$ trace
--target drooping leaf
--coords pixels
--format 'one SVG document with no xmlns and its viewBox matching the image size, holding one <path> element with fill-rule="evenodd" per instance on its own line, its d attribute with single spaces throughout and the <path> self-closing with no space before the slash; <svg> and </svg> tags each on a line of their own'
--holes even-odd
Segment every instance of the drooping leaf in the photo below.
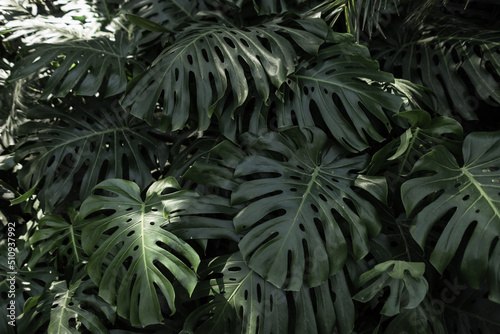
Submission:
<svg viewBox="0 0 500 334">
<path fill-rule="evenodd" d="M 439 13 L 439 18 L 434 17 L 433 22 L 423 25 L 419 31 L 411 33 L 396 28 L 392 30 L 396 35 L 389 38 L 383 43 L 375 47 L 378 51 L 373 57 L 382 61 L 384 70 L 393 72 L 400 68 L 402 77 L 416 84 L 426 86 L 433 90 L 436 95 L 443 98 L 438 99 L 439 107 L 438 112 L 442 115 L 449 115 L 457 111 L 465 120 L 473 120 L 478 119 L 476 113 L 480 100 L 496 106 L 500 103 L 500 86 L 497 81 L 500 65 L 500 38 L 497 31 L 478 28 L 455 17 L 445 16 Z"/>
<path fill-rule="evenodd" d="M 85 104 L 73 102 L 73 112 L 65 112 L 59 109 L 42 106 L 31 109 L 27 115 L 36 121 L 24 124 L 21 130 L 27 136 L 18 143 L 15 153 L 18 161 L 29 158 L 18 175 L 21 184 L 26 190 L 38 185 L 40 187 L 37 193 L 45 209 L 50 211 L 59 203 L 69 196 L 75 185 L 80 187 L 76 190 L 82 200 L 89 195 L 93 186 L 103 179 L 119 177 L 132 180 L 144 187 L 152 181 L 150 169 L 164 166 L 167 154 L 167 148 L 163 141 L 153 136 L 151 130 L 147 124 L 133 117 L 124 115 L 123 111 L 112 106 L 92 99 Z M 60 120 L 52 124 L 39 121 L 46 118 L 52 118 Z"/>
<path fill-rule="evenodd" d="M 277 25 L 250 27 L 240 30 L 223 26 L 194 24 L 184 31 L 174 45 L 168 47 L 160 54 L 151 67 L 133 82 L 122 102 L 123 107 L 130 108 L 133 115 L 151 122 L 156 105 L 163 92 L 163 109 L 160 129 L 165 130 L 169 128 L 173 130 L 182 129 L 188 120 L 190 111 L 198 113 L 198 129 L 204 130 L 208 127 L 212 113 L 221 114 L 224 108 L 235 109 L 247 100 L 250 89 L 255 89 L 260 98 L 266 101 L 271 93 L 270 84 L 279 88 L 286 78 L 295 68 L 296 53 L 290 42 L 278 33 L 282 29 Z M 320 45 L 323 41 L 312 34 L 302 31 L 304 35 L 309 36 L 309 41 Z M 220 105 L 223 98 L 226 106 Z M 284 33 L 292 30 L 287 28 Z"/>
<path fill-rule="evenodd" d="M 340 333 L 351 333 L 354 323 L 354 310 L 348 287 L 343 273 L 333 276 L 331 280 L 313 289 L 309 289 L 304 285 L 301 290 L 292 294 L 279 289 L 265 280 L 249 268 L 238 252 L 229 256 L 221 257 L 203 263 L 199 274 L 207 278 L 202 280 L 193 294 L 193 298 L 212 296 L 210 302 L 203 304 L 196 309 L 186 318 L 183 333 L 306 333 L 333 333 L 335 329 Z M 223 275 L 222 277 L 209 279 L 215 274 Z M 319 313 L 314 315 L 313 309 L 317 309 Z M 290 303 L 294 303 L 295 307 L 290 307 Z"/>
<path fill-rule="evenodd" d="M 53 61 L 58 64 L 44 87 L 42 99 L 48 98 L 52 94 L 57 97 L 63 97 L 73 90 L 77 95 L 91 96 L 98 92 L 102 85 L 105 90 L 105 96 L 110 96 L 118 94 L 124 91 L 127 83 L 127 79 L 125 71 L 125 66 L 131 46 L 125 34 L 117 33 L 114 41 L 106 37 L 87 40 L 80 40 L 55 44 L 41 44 L 33 46 L 33 51 L 16 63 L 11 73 L 10 80 L 18 80 L 50 66 Z"/>
<path fill-rule="evenodd" d="M 428 284 L 424 276 L 425 264 L 420 262 L 415 262 L 395 261 L 393 260 L 378 264 L 372 269 L 362 274 L 359 279 L 359 285 L 364 286 L 369 283 L 371 284 L 364 288 L 355 295 L 352 299 L 362 302 L 367 302 L 371 300 L 386 287 L 390 287 L 390 293 L 386 300 L 380 314 L 388 316 L 392 316 L 400 313 L 401 309 L 412 309 L 418 306 L 422 302 L 426 295 L 428 288 Z"/>
<path fill-rule="evenodd" d="M 163 212 L 163 207 L 176 208 L 178 202 L 196 201 L 196 194 L 185 191 L 171 191 L 180 189 L 174 178 L 168 178 L 152 184 L 148 189 L 145 200 L 141 199 L 139 186 L 129 181 L 114 179 L 110 179 L 100 183 L 94 189 L 109 192 L 110 196 L 92 195 L 85 200 L 80 210 L 81 217 L 88 217 L 81 222 L 83 247 L 90 257 L 87 269 L 91 278 L 99 287 L 99 294 L 106 302 L 117 306 L 117 314 L 126 318 L 134 325 L 145 325 L 162 322 L 162 316 L 159 301 L 159 292 L 165 297 L 171 311 L 175 313 L 175 291 L 169 278 L 170 274 L 191 294 L 197 281 L 195 272 L 200 261 L 197 253 L 191 246 L 165 228 L 169 221 L 169 211 Z M 102 243 L 98 244 L 100 238 L 103 233 L 108 237 Z M 111 257 L 111 253 L 117 246 L 119 251 Z M 88 215 L 102 213 L 93 218 Z M 110 209 L 112 213 L 106 214 Z"/>
<path fill-rule="evenodd" d="M 279 126 L 285 128 L 296 124 L 293 118 L 295 114 L 297 124 L 301 127 L 319 126 L 317 118 L 321 119 L 331 135 L 342 145 L 349 150 L 355 152 L 365 150 L 369 145 L 369 137 L 379 142 L 384 140 L 385 132 L 391 129 L 390 122 L 384 110 L 394 113 L 398 113 L 402 102 L 400 97 L 385 92 L 378 86 L 368 83 L 368 81 L 385 82 L 392 82 L 393 78 L 391 74 L 379 71 L 378 64 L 370 59 L 366 49 L 354 43 L 352 36 L 336 34 L 337 43 L 321 51 L 317 59 L 305 64 L 289 77 L 284 95 L 284 103 L 277 109 Z"/>
<path fill-rule="evenodd" d="M 432 252 L 430 261 L 441 274 L 455 255 L 461 242 L 466 242 L 460 269 L 472 287 L 478 288 L 487 276 L 491 286 L 489 299 L 500 302 L 500 291 L 497 283 L 500 279 L 498 269 L 491 263 L 498 263 L 500 254 L 498 242 L 495 249 L 490 249 L 500 235 L 500 154 L 500 132 L 488 133 L 472 133 L 465 138 L 463 146 L 463 164 L 459 164 L 453 155 L 442 146 L 438 146 L 418 160 L 411 173 L 424 172 L 431 172 L 432 175 L 419 177 L 406 181 L 402 187 L 402 198 L 407 214 L 414 215 L 411 231 L 412 236 L 423 249 L 429 233 L 437 223 L 445 217 L 445 225 Z M 428 195 L 435 195 L 434 200 L 417 209 L 417 205 Z"/>
<path fill-rule="evenodd" d="M 284 135 L 272 132 L 261 137 L 253 147 L 259 153 L 246 157 L 235 170 L 235 176 L 250 179 L 238 186 L 232 194 L 232 204 L 250 202 L 234 219 L 236 232 L 246 234 L 240 242 L 239 247 L 250 268 L 276 286 L 291 290 L 298 291 L 301 287 L 304 280 L 309 287 L 318 286 L 342 269 L 347 256 L 347 237 L 351 238 L 355 258 L 360 259 L 368 253 L 368 240 L 379 232 L 380 228 L 376 212 L 371 204 L 362 198 L 351 189 L 357 175 L 352 171 L 362 169 L 366 161 L 366 156 L 345 157 L 345 151 L 336 146 L 327 143 L 326 135 L 320 130 L 315 128 L 307 130 L 308 136 L 304 135 L 297 127 Z"/>
</svg>

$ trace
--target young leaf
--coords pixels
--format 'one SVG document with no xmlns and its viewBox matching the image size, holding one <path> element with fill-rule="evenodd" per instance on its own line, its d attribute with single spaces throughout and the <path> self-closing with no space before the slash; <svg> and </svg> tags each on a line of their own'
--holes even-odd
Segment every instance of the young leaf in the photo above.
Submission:
<svg viewBox="0 0 500 334">
<path fill-rule="evenodd" d="M 184 191 L 173 191 L 180 189 L 174 178 L 168 178 L 155 183 L 149 188 L 145 202 L 140 198 L 141 190 L 136 184 L 126 180 L 110 179 L 100 183 L 93 189 L 107 191 L 108 196 L 92 195 L 85 200 L 80 210 L 81 217 L 88 217 L 81 222 L 83 247 L 86 253 L 90 255 L 88 266 L 88 272 L 91 278 L 99 287 L 99 295 L 110 304 L 117 305 L 117 314 L 128 319 L 132 324 L 144 326 L 161 322 L 163 318 L 160 307 L 158 293 L 164 296 L 172 313 L 175 312 L 175 292 L 170 278 L 165 275 L 167 270 L 191 294 L 198 280 L 195 273 L 200 260 L 197 253 L 192 247 L 165 228 L 169 221 L 162 211 L 163 206 L 176 208 L 178 203 L 195 200 L 195 194 Z M 105 232 L 106 240 L 99 244 L 100 237 Z M 118 250 L 112 257 L 111 253 L 117 246 Z M 112 211 L 107 215 L 103 213 Z"/>
<path fill-rule="evenodd" d="M 411 173 L 431 171 L 433 175 L 418 177 L 407 181 L 401 186 L 402 198 L 407 214 L 416 216 L 412 223 L 411 234 L 423 249 L 429 232 L 446 215 L 446 224 L 431 255 L 431 262 L 441 274 L 454 256 L 455 256 L 462 241 L 466 238 L 465 250 L 460 269 L 472 287 L 479 288 L 486 276 L 494 288 L 500 279 L 498 269 L 488 263 L 498 263 L 500 252 L 490 248 L 500 236 L 500 221 L 500 132 L 492 133 L 473 133 L 465 138 L 462 151 L 464 162 L 461 167 L 454 156 L 442 146 L 438 146 L 432 151 L 418 160 Z M 436 195 L 436 199 L 417 210 L 417 205 L 428 195 Z M 500 290 L 496 288 L 490 291 L 489 298 L 500 303 Z M 496 250 L 500 247 L 496 242 Z"/>
<path fill-rule="evenodd" d="M 390 293 L 380 313 L 387 316 L 392 316 L 400 313 L 401 308 L 406 309 L 411 309 L 417 307 L 424 299 L 428 289 L 428 284 L 426 280 L 423 276 L 425 271 L 425 263 L 398 261 L 391 260 L 377 265 L 372 269 L 362 274 L 359 279 L 359 285 L 362 286 L 370 282 L 372 283 L 360 291 L 352 299 L 362 302 L 367 302 L 371 300 L 386 287 L 390 287 Z M 372 282 L 376 277 L 377 279 Z"/>
<path fill-rule="evenodd" d="M 345 152 L 337 147 L 329 145 L 325 134 L 317 128 L 308 130 L 308 137 L 295 128 L 284 135 L 272 132 L 261 137 L 254 146 L 258 153 L 245 158 L 236 168 L 235 176 L 250 179 L 237 187 L 232 194 L 232 204 L 250 202 L 235 218 L 234 222 L 237 232 L 245 234 L 239 245 L 241 251 L 250 268 L 270 282 L 285 289 L 297 291 L 301 288 L 303 279 L 309 287 L 318 286 L 342 269 L 347 256 L 347 247 L 346 238 L 350 233 L 355 257 L 359 259 L 367 255 L 369 238 L 378 234 L 380 226 L 374 207 L 352 190 L 356 176 L 352 171 L 362 169 L 366 161 L 365 156 L 345 157 Z"/>
</svg>

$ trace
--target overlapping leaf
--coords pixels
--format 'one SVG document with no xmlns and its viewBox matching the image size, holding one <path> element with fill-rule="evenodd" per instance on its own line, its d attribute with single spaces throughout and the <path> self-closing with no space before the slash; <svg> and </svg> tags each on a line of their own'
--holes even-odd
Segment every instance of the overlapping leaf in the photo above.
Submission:
<svg viewBox="0 0 500 334">
<path fill-rule="evenodd" d="M 177 203 L 196 200 L 196 194 L 184 191 L 176 191 L 179 187 L 174 178 L 167 178 L 152 185 L 148 190 L 146 200 L 142 200 L 139 187 L 130 181 L 114 179 L 104 181 L 94 188 L 108 191 L 112 196 L 91 195 L 82 205 L 80 212 L 83 217 L 88 217 L 82 223 L 82 234 L 83 248 L 90 256 L 88 271 L 91 278 L 99 287 L 99 295 L 110 304 L 116 305 L 118 314 L 130 320 L 133 325 L 146 325 L 161 322 L 162 318 L 158 294 L 160 293 L 165 297 L 170 309 L 175 313 L 175 292 L 169 275 L 175 278 L 190 294 L 193 290 L 197 281 L 195 272 L 200 261 L 197 253 L 191 246 L 163 227 L 168 224 L 169 211 L 163 212 L 163 205 L 176 207 Z M 102 214 L 92 218 L 88 215 L 104 212 L 113 211 L 107 215 Z M 107 236 L 106 240 L 97 245 L 103 232 Z M 170 191 L 163 196 L 163 190 Z M 110 255 L 116 250 L 116 254 Z"/>
<path fill-rule="evenodd" d="M 383 60 L 383 69 L 391 72 L 400 69 L 402 77 L 414 83 L 430 87 L 439 97 L 440 107 L 438 111 L 443 115 L 449 115 L 457 111 L 463 118 L 470 120 L 478 119 L 476 113 L 480 100 L 495 105 L 500 104 L 500 86 L 498 82 L 500 63 L 500 38 L 497 31 L 490 31 L 474 27 L 455 18 L 447 16 L 443 18 L 440 12 L 440 19 L 436 19 L 434 24 L 423 25 L 422 30 L 415 33 L 405 33 L 401 35 L 396 35 L 388 39 L 388 43 L 383 43 L 377 46 L 378 50 L 374 57 Z M 402 32 L 404 29 L 393 29 L 394 33 Z"/>
<path fill-rule="evenodd" d="M 433 151 L 423 156 L 415 165 L 411 173 L 424 172 L 432 172 L 432 175 L 419 177 L 406 181 L 402 187 L 402 197 L 407 213 L 415 216 L 410 233 L 423 249 L 430 231 L 441 219 L 445 219 L 445 225 L 431 255 L 431 263 L 442 273 L 457 252 L 460 245 L 463 241 L 465 248 L 460 269 L 472 287 L 478 288 L 487 276 L 491 288 L 489 298 L 495 301 L 500 301 L 500 273 L 496 265 L 500 260 L 500 245 L 497 241 L 500 235 L 500 132 L 492 133 L 473 133 L 466 137 L 463 146 L 463 165 L 459 164 L 453 155 L 442 146 L 437 146 Z M 435 197 L 433 201 L 418 209 L 417 205 L 429 194 Z"/>
<path fill-rule="evenodd" d="M 266 102 L 271 92 L 270 83 L 278 88 L 295 68 L 296 53 L 291 43 L 277 32 L 282 28 L 275 25 L 245 28 L 241 30 L 215 25 L 208 26 L 195 24 L 184 32 L 174 44 L 163 51 L 148 70 L 133 82 L 122 102 L 123 106 L 131 109 L 132 114 L 149 122 L 153 119 L 153 112 L 158 101 L 162 99 L 163 109 L 160 129 L 182 129 L 190 116 L 190 111 L 197 113 L 198 129 L 206 129 L 210 122 L 209 118 L 215 111 L 219 116 L 225 108 L 233 110 L 244 103 L 249 95 L 249 89 L 255 89 L 259 97 Z M 318 48 L 323 41 L 309 32 L 301 31 L 301 38 L 306 42 L 307 48 Z M 294 29 L 286 29 L 285 33 L 289 33 Z M 225 106 L 220 103 L 223 99 Z"/>
<path fill-rule="evenodd" d="M 379 141 L 384 140 L 386 131 L 390 130 L 391 126 L 385 110 L 395 114 L 399 111 L 402 101 L 400 97 L 385 92 L 378 86 L 368 84 L 372 81 L 381 82 L 392 82 L 393 78 L 391 74 L 379 71 L 378 64 L 370 59 L 366 48 L 354 44 L 352 36 L 335 34 L 336 44 L 321 51 L 317 59 L 303 66 L 289 77 L 284 103 L 278 110 L 278 123 L 280 127 L 287 127 L 295 124 L 294 115 L 299 126 L 304 127 L 319 125 L 319 117 L 331 134 L 341 145 L 354 152 L 366 149 L 369 145 L 369 137 Z"/>
<path fill-rule="evenodd" d="M 380 228 L 375 209 L 351 189 L 356 175 L 353 171 L 362 169 L 366 162 L 366 156 L 345 157 L 345 151 L 327 143 L 326 135 L 318 129 L 305 130 L 308 135 L 303 135 L 297 127 L 285 135 L 272 132 L 261 137 L 253 147 L 258 153 L 244 159 L 235 170 L 235 176 L 250 179 L 235 189 L 232 195 L 233 204 L 250 202 L 235 218 L 234 221 L 237 232 L 245 234 L 239 245 L 241 251 L 250 268 L 276 286 L 291 290 L 298 291 L 305 280 L 307 286 L 314 287 L 323 283 L 332 275 L 341 270 L 347 257 L 347 246 L 346 237 L 351 237 L 355 258 L 361 258 L 368 253 L 368 239 L 379 232 Z"/>
<path fill-rule="evenodd" d="M 17 80 L 47 68 L 53 63 L 57 64 L 43 89 L 42 99 L 48 98 L 51 94 L 58 97 L 62 97 L 72 91 L 80 95 L 91 96 L 98 92 L 102 85 L 106 96 L 116 95 L 124 91 L 127 83 L 125 66 L 131 46 L 125 34 L 117 33 L 114 41 L 106 37 L 87 40 L 79 40 L 55 44 L 43 44 L 35 45 L 31 53 L 17 62 L 11 73 L 10 80 Z"/>
<path fill-rule="evenodd" d="M 27 265 L 33 269 L 43 256 L 49 253 L 56 255 L 58 262 L 57 268 L 62 271 L 67 267 L 72 269 L 78 266 L 84 261 L 85 257 L 81 244 L 81 237 L 80 232 L 75 229 L 74 224 L 77 218 L 74 209 L 70 214 L 70 223 L 60 216 L 52 214 L 42 217 L 37 224 L 37 228 L 29 240 L 33 252 Z"/>
<path fill-rule="evenodd" d="M 61 281 L 53 282 L 49 290 L 53 295 L 54 300 L 50 310 L 50 321 L 47 329 L 48 333 L 80 333 L 83 327 L 92 333 L 105 334 L 109 332 L 104 324 L 105 319 L 113 323 L 115 316 L 115 311 L 111 306 L 98 297 L 91 293 L 86 292 L 86 290 L 95 286 L 90 280 L 83 281 L 80 279 L 71 283 L 68 288 L 67 281 Z"/>
<path fill-rule="evenodd" d="M 418 306 L 422 302 L 426 295 L 428 288 L 428 284 L 426 280 L 423 276 L 425 272 L 425 264 L 412 262 L 398 261 L 391 260 L 377 265 L 372 269 L 362 274 L 359 279 L 359 285 L 363 286 L 370 282 L 370 285 L 364 288 L 352 298 L 358 301 L 365 302 L 370 301 L 386 287 L 390 287 L 390 293 L 386 300 L 380 314 L 391 316 L 398 314 L 402 309 L 412 309 Z"/>
<path fill-rule="evenodd" d="M 78 184 L 80 198 L 84 199 L 95 185 L 103 179 L 116 177 L 132 179 L 144 188 L 152 179 L 150 172 L 155 166 L 161 167 L 165 164 L 167 153 L 166 145 L 160 139 L 152 136 L 148 125 L 134 118 L 125 116 L 108 104 L 98 103 L 94 100 L 89 100 L 86 104 L 74 103 L 73 112 L 64 112 L 58 109 L 40 106 L 29 111 L 28 116 L 38 120 L 23 125 L 21 129 L 27 136 L 19 142 L 16 151 L 16 159 L 31 158 L 24 165 L 18 176 L 21 184 L 25 189 L 30 189 L 36 185 L 41 186 L 37 193 L 46 210 L 52 210 L 56 204 L 64 200 L 70 193 L 74 184 Z M 38 121 L 46 118 L 52 118 L 62 120 L 53 124 Z"/>
<path fill-rule="evenodd" d="M 204 3 L 203 1 L 183 0 L 168 0 L 164 1 L 158 0 L 133 0 L 125 2 L 122 6 L 122 10 L 129 11 L 135 15 L 139 16 L 171 29 L 175 29 L 180 24 L 184 23 L 189 20 L 194 20 L 194 16 L 196 12 L 203 8 Z"/>
<path fill-rule="evenodd" d="M 335 329 L 340 333 L 349 333 L 353 330 L 354 318 L 354 309 L 347 284 L 343 273 L 334 276 L 327 282 L 316 288 L 312 289 L 302 286 L 301 290 L 292 294 L 283 291 L 266 281 L 247 266 L 240 253 L 236 253 L 230 256 L 220 257 L 208 262 L 202 263 L 204 267 L 200 269 L 200 275 L 207 277 L 216 274 L 222 274 L 222 278 L 209 278 L 201 282 L 195 291 L 193 298 L 213 296 L 212 300 L 194 310 L 186 319 L 183 333 L 326 333 L 333 333 Z M 291 308 L 289 303 L 293 303 L 295 307 Z M 314 309 L 319 310 L 315 315 Z"/>
</svg>

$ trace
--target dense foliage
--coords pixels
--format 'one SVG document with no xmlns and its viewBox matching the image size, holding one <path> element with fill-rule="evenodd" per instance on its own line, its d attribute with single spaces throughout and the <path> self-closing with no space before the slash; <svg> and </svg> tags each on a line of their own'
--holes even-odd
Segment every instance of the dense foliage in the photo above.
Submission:
<svg viewBox="0 0 500 334">
<path fill-rule="evenodd" d="M 34 1 L 4 0 L 0 5 L 2 44 L 0 64 L 1 194 L 0 293 L 1 333 L 377 333 L 500 333 L 500 25 L 500 6 L 495 1 L 379 0 L 74 0 Z"/>
</svg>

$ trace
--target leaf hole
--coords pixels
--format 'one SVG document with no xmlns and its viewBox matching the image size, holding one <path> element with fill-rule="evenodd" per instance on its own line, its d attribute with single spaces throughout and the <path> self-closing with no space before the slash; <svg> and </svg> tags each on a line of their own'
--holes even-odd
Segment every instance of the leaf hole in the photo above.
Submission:
<svg viewBox="0 0 500 334">
<path fill-rule="evenodd" d="M 190 55 L 187 55 L 187 59 L 190 65 L 193 65 L 194 61 L 193 63 L 193 59 L 192 55 L 188 54 Z"/>
<path fill-rule="evenodd" d="M 130 231 L 127 235 L 127 237 L 129 237 L 133 235 L 134 233 L 135 235 L 135 231 L 134 230 Z"/>
<path fill-rule="evenodd" d="M 216 52 L 217 56 L 222 63 L 224 63 L 224 57 L 219 47 L 217 46 L 214 47 L 214 48 Z"/>
<path fill-rule="evenodd" d="M 289 190 L 292 192 L 297 192 L 298 191 L 297 188 L 290 188 Z"/>
<path fill-rule="evenodd" d="M 315 206 L 317 205 L 311 204 L 311 207 L 314 212 L 318 213 L 319 211 L 319 209 Z"/>
<path fill-rule="evenodd" d="M 302 180 L 301 177 L 295 175 L 291 175 L 293 176 L 290 176 L 290 179 L 298 181 L 301 181 Z"/>
<path fill-rule="evenodd" d="M 259 284 L 257 284 L 257 299 L 258 303 L 261 303 L 262 299 L 262 292 L 261 285 Z"/>
<path fill-rule="evenodd" d="M 250 46 L 246 40 L 242 38 L 241 37 L 240 41 L 244 46 L 248 48 L 249 46 L 250 48 Z"/>
<path fill-rule="evenodd" d="M 223 38 L 227 45 L 228 45 L 232 48 L 235 49 L 236 47 L 234 43 L 230 38 L 226 37 Z"/>
<path fill-rule="evenodd" d="M 463 201 L 467 201 L 470 197 L 470 195 L 467 195 L 462 198 Z"/>
<path fill-rule="evenodd" d="M 150 222 L 150 225 L 153 226 L 156 224 L 154 222 Z"/>
<path fill-rule="evenodd" d="M 301 222 L 299 225 L 300 230 L 304 232 L 305 232 L 305 228 L 303 224 Z"/>
<path fill-rule="evenodd" d="M 209 61 L 208 54 L 206 50 L 207 49 L 202 49 L 202 55 L 204 59 L 208 64 Z"/>
<path fill-rule="evenodd" d="M 325 202 L 327 202 L 327 198 L 322 194 L 320 193 L 319 195 L 320 199 L 324 201 Z"/>
<path fill-rule="evenodd" d="M 332 187 L 328 184 L 325 186 L 328 190 L 333 191 L 334 191 L 333 187 Z"/>
</svg>

